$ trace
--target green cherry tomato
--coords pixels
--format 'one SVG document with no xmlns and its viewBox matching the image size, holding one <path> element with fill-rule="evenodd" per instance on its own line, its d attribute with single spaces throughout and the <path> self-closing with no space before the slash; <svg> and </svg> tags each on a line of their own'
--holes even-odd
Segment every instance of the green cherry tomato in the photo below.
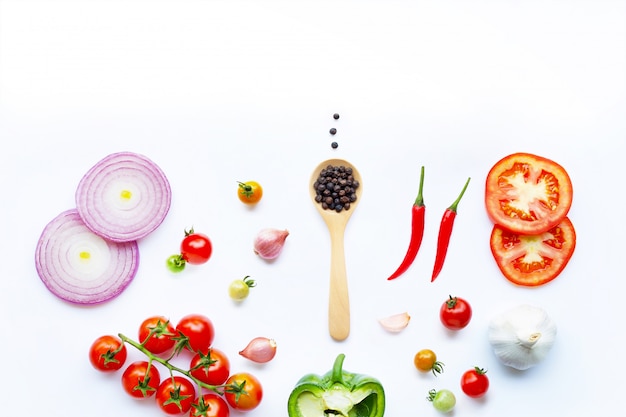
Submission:
<svg viewBox="0 0 626 417">
<path fill-rule="evenodd" d="M 256 286 L 256 282 L 247 276 L 242 279 L 235 280 L 230 284 L 229 289 L 229 293 L 230 297 L 234 300 L 239 301 L 243 300 L 248 297 L 250 288 Z"/>
<path fill-rule="evenodd" d="M 433 403 L 433 407 L 438 411 L 444 413 L 448 413 L 454 408 L 456 404 L 456 400 L 455 396 L 451 391 L 446 389 L 442 389 L 438 391 L 433 389 L 429 391 L 427 399 Z"/>
<path fill-rule="evenodd" d="M 177 254 L 173 255 L 172 255 L 167 259 L 166 264 L 168 268 L 171 272 L 178 273 L 184 270 L 185 268 L 186 262 L 182 257 L 181 255 Z"/>
</svg>

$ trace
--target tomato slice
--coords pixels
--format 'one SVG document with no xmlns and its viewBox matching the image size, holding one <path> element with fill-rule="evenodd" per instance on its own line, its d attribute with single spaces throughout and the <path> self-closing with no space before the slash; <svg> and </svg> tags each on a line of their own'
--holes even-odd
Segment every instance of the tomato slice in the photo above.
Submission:
<svg viewBox="0 0 626 417">
<path fill-rule="evenodd" d="M 516 153 L 505 157 L 496 163 L 489 172 L 486 179 L 485 202 L 488 215 L 492 222 L 514 232 L 525 234 L 539 234 L 549 230 L 561 222 L 568 212 L 572 203 L 573 192 L 571 180 L 565 169 L 557 163 L 544 157 L 526 153 Z"/>
<path fill-rule="evenodd" d="M 496 224 L 493 228 L 490 241 L 491 250 L 498 266 L 507 279 L 517 285 L 531 287 L 545 284 L 556 278 L 566 266 L 574 251 L 576 243 L 576 234 L 572 222 L 566 217 L 562 222 L 548 231 L 535 235 L 524 235 L 509 231 Z"/>
</svg>

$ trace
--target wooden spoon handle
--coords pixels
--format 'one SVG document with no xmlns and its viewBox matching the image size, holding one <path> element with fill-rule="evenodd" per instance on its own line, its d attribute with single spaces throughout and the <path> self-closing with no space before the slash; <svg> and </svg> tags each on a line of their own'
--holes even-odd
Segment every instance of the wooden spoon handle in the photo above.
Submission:
<svg viewBox="0 0 626 417">
<path fill-rule="evenodd" d="M 339 341 L 344 340 L 348 337 L 350 330 L 350 312 L 348 288 L 345 259 L 344 246 L 344 235 L 343 230 L 335 230 L 331 235 L 330 287 L 329 298 L 329 330 L 332 338 Z"/>
</svg>

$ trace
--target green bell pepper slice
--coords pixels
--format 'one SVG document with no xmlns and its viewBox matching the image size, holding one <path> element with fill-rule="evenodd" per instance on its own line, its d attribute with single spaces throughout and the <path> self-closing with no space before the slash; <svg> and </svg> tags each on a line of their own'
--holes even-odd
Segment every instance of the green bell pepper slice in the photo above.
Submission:
<svg viewBox="0 0 626 417">
<path fill-rule="evenodd" d="M 299 380 L 289 396 L 288 403 L 288 417 L 383 417 L 385 408 L 385 394 L 382 384 L 375 378 L 366 375 L 347 372 L 342 369 L 345 355 L 339 353 L 331 370 L 322 376 L 311 374 L 306 375 Z"/>
</svg>

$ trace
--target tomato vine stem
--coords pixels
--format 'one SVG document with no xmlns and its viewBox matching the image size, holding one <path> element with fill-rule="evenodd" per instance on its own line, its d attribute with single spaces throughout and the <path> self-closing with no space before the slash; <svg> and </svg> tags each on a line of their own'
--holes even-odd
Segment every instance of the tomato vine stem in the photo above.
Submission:
<svg viewBox="0 0 626 417">
<path fill-rule="evenodd" d="M 205 383 L 192 376 L 190 372 L 170 363 L 170 359 L 172 359 L 173 355 L 166 359 L 160 357 L 155 355 L 147 349 L 141 344 L 129 338 L 121 333 L 117 334 L 122 341 L 134 347 L 146 355 L 150 366 L 154 361 L 159 363 L 168 369 L 171 375 L 173 372 L 177 372 L 187 377 L 195 383 L 198 387 L 207 389 L 221 395 L 227 392 L 241 392 L 240 387 L 237 387 L 230 384 L 224 385 L 213 385 Z"/>
</svg>

